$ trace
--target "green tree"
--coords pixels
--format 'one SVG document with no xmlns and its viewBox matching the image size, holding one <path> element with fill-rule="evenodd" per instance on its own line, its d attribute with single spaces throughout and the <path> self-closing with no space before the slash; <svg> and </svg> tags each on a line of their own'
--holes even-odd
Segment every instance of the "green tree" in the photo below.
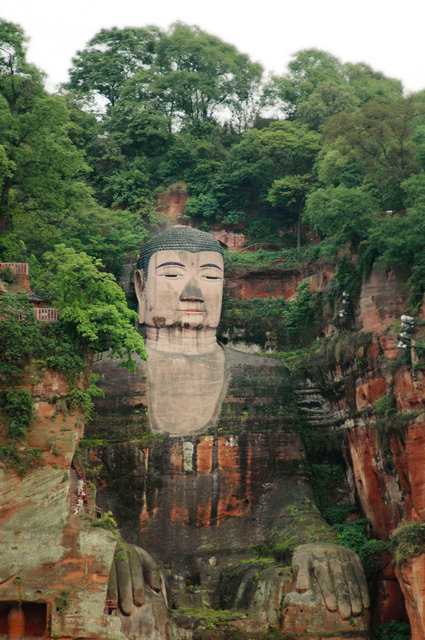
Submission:
<svg viewBox="0 0 425 640">
<path fill-rule="evenodd" d="M 99 97 L 107 102 L 107 106 L 113 106 L 119 98 L 123 86 L 128 78 L 132 77 L 139 69 L 149 68 L 155 58 L 155 52 L 158 40 L 161 34 L 161 30 L 153 25 L 143 28 L 103 29 L 91 39 L 84 50 L 78 51 L 72 62 L 73 66 L 70 71 L 70 80 L 63 88 L 73 91 L 86 98 L 89 104 L 95 109 L 99 108 Z"/>
<path fill-rule="evenodd" d="M 124 365 L 134 369 L 134 362 L 131 357 L 133 353 L 139 354 L 142 358 L 146 358 L 143 340 L 133 327 L 138 315 L 128 308 L 123 290 L 116 283 L 112 275 L 101 271 L 101 261 L 92 258 L 83 252 L 78 253 L 74 250 L 61 244 L 56 246 L 54 251 L 46 255 L 47 270 L 45 273 L 46 291 L 51 297 L 55 305 L 60 309 L 61 321 L 74 327 L 78 337 L 85 347 L 98 351 L 111 350 L 111 354 L 124 358 Z"/>
<path fill-rule="evenodd" d="M 364 177 L 364 170 L 361 162 L 359 162 L 354 153 L 345 142 L 342 137 L 332 141 L 323 143 L 317 156 L 313 171 L 320 185 L 325 187 L 342 185 L 348 187 L 356 187 L 362 185 Z"/>
<path fill-rule="evenodd" d="M 101 30 L 74 59 L 69 82 L 65 88 L 87 97 L 93 106 L 100 95 L 106 101 L 108 108 L 118 104 L 120 99 L 147 107 L 153 112 L 169 118 L 177 127 L 183 120 L 200 121 L 225 115 L 245 124 L 261 80 L 262 70 L 261 65 L 252 63 L 247 56 L 238 52 L 236 48 L 198 29 L 176 22 L 166 34 L 155 27 Z"/>
<path fill-rule="evenodd" d="M 33 307 L 25 296 L 18 296 L 11 294 L 2 294 L 0 298 L 0 315 L 2 319 L 0 323 L 0 380 L 5 381 L 9 384 L 14 383 L 19 375 L 23 366 L 28 362 L 40 341 L 40 329 L 35 317 Z"/>
<path fill-rule="evenodd" d="M 356 252 L 361 241 L 367 237 L 370 224 L 373 216 L 377 216 L 377 205 L 372 196 L 360 187 L 348 188 L 341 185 L 336 187 L 320 188 L 312 192 L 307 197 L 304 218 L 313 228 L 321 232 L 325 239 L 327 255 L 335 257 L 338 249 L 343 249 L 347 247 Z"/>
<path fill-rule="evenodd" d="M 375 71 L 370 67 L 364 63 L 347 63 L 343 65 L 343 73 L 346 77 L 350 86 L 352 87 L 361 106 L 370 100 L 375 99 L 390 104 L 402 96 L 402 85 L 400 81 L 386 76 L 380 72 Z"/>
<path fill-rule="evenodd" d="M 285 116 L 292 119 L 296 117 L 299 103 L 306 101 L 322 82 L 332 82 L 338 85 L 341 84 L 341 64 L 339 60 L 330 54 L 316 49 L 308 49 L 299 51 L 288 65 L 288 73 L 282 76 L 274 76 L 265 88 L 264 101 L 269 106 L 280 106 Z"/>
<path fill-rule="evenodd" d="M 408 283 L 411 294 L 411 301 L 415 308 L 421 304 L 425 291 L 425 262 L 423 249 L 425 241 L 425 173 L 421 173 L 412 176 L 402 184 L 408 206 L 407 211 L 375 217 L 368 231 L 367 237 L 363 241 L 360 248 L 360 255 L 364 268 L 370 268 L 375 262 L 379 266 L 388 269 L 396 267 L 410 270 L 410 275 Z"/>
<path fill-rule="evenodd" d="M 90 179 L 98 201 L 104 205 L 130 209 L 135 212 L 146 208 L 145 204 L 150 202 L 152 195 L 160 182 L 159 175 L 159 166 L 168 152 L 172 139 L 167 118 L 149 108 L 125 99 L 125 91 L 118 104 L 111 109 L 108 116 L 101 125 L 98 138 L 91 146 L 89 161 L 93 169 Z"/>
<path fill-rule="evenodd" d="M 288 175 L 274 181 L 268 193 L 267 199 L 276 207 L 280 207 L 285 210 L 290 214 L 292 213 L 297 222 L 297 250 L 300 251 L 301 241 L 301 218 L 305 203 L 306 197 L 311 185 L 312 176 L 308 174 L 301 175 Z"/>
<path fill-rule="evenodd" d="M 405 207 L 403 190 L 401 186 L 402 182 L 419 169 L 418 146 L 414 137 L 416 126 L 422 122 L 425 114 L 425 102 L 414 97 L 402 98 L 390 104 L 383 103 L 375 100 L 370 101 L 355 113 L 342 113 L 335 116 L 326 123 L 324 130 L 326 138 L 330 140 L 340 139 L 340 149 L 345 142 L 346 153 L 354 156 L 362 168 L 363 180 L 381 201 L 382 209 L 398 210 Z"/>
<path fill-rule="evenodd" d="M 296 120 L 305 124 L 311 128 L 317 130 L 332 116 L 343 111 L 353 111 L 359 103 L 359 101 L 352 87 L 342 82 L 338 83 L 331 80 L 324 80 L 318 84 L 309 96 L 299 101 L 297 107 L 297 115 Z"/>
<path fill-rule="evenodd" d="M 92 116 L 83 113 L 76 103 L 61 97 L 47 94 L 42 85 L 42 76 L 35 68 L 27 64 L 25 56 L 25 40 L 21 27 L 0 20 L 0 169 L 0 229 L 2 233 L 0 241 L 0 252 L 3 260 L 16 261 L 31 261 L 32 285 L 37 287 L 37 275 L 41 271 L 42 255 L 56 244 L 62 242 L 102 259 L 108 269 L 118 273 L 125 254 L 136 249 L 145 235 L 141 219 L 127 211 L 109 213 L 97 204 L 87 183 L 90 169 L 86 161 L 86 149 L 97 133 L 97 125 Z"/>
<path fill-rule="evenodd" d="M 11 113 L 15 114 L 26 111 L 34 96 L 42 94 L 42 75 L 38 69 L 26 61 L 26 38 L 22 28 L 18 25 L 0 18 L 0 92 L 4 97 Z"/>
<path fill-rule="evenodd" d="M 247 56 L 238 52 L 236 48 L 202 31 L 198 28 L 176 23 L 171 28 L 168 34 L 162 36 L 158 44 L 158 53 L 151 90 L 161 97 L 162 101 L 168 105 L 169 112 L 176 117 L 195 122 L 226 115 L 226 111 L 234 118 L 241 120 L 260 84 L 262 73 L 261 65 L 251 62 Z"/>
<path fill-rule="evenodd" d="M 288 121 L 273 122 L 261 130 L 253 129 L 246 132 L 239 143 L 233 145 L 217 179 L 216 192 L 222 211 L 228 215 L 241 214 L 240 222 L 246 216 L 246 212 L 254 210 L 259 213 L 259 221 L 266 231 L 272 218 L 279 224 L 289 225 L 297 218 L 301 204 L 300 191 L 301 182 L 306 188 L 310 180 L 313 163 L 320 146 L 320 135 L 304 126 Z"/>
<path fill-rule="evenodd" d="M 387 78 L 364 64 L 342 64 L 340 60 L 328 53 L 315 49 L 306 49 L 298 52 L 288 66 L 288 72 L 282 76 L 274 76 L 265 87 L 263 102 L 270 107 L 279 107 L 287 117 L 298 120 L 316 129 L 330 117 L 342 111 L 356 111 L 356 107 L 364 104 L 373 98 L 385 103 L 390 103 L 402 96 L 402 87 L 399 81 Z"/>
<path fill-rule="evenodd" d="M 0 181 L 1 188 L 0 199 L 0 234 L 4 233 L 10 224 L 9 213 L 9 199 L 14 180 L 14 175 L 17 168 L 13 155 L 13 149 L 16 145 L 15 140 L 18 135 L 16 125 L 21 115 L 29 110 L 32 106 L 34 99 L 43 92 L 41 75 L 36 68 L 28 64 L 26 60 L 26 51 L 25 38 L 22 28 L 15 24 L 0 19 L 0 135 L 2 175 Z"/>
</svg>

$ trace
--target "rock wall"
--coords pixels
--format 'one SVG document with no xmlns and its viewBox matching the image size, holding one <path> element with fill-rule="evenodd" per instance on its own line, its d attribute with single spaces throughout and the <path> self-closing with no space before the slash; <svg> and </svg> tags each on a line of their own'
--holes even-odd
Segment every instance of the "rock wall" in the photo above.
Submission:
<svg viewBox="0 0 425 640">
<path fill-rule="evenodd" d="M 362 287 L 353 327 L 340 334 L 345 343 L 357 339 L 354 351 L 344 359 L 342 352 L 322 360 L 318 377 L 313 370 L 298 390 L 296 406 L 287 376 L 276 376 L 277 367 L 269 360 L 254 368 L 248 354 L 232 360 L 232 378 L 216 428 L 200 436 L 172 438 L 151 435 L 148 428 L 145 377 L 117 370 L 113 362 L 104 359 L 95 366 L 103 376 L 106 398 L 98 403 L 98 415 L 85 434 L 88 438 L 105 440 L 86 449 L 87 468 L 98 470 L 99 502 L 117 515 L 127 540 L 140 543 L 163 563 L 169 577 L 171 605 L 196 608 L 215 605 L 221 576 L 227 568 L 252 559 L 252 548 L 266 542 L 282 509 L 312 496 L 306 479 L 304 450 L 296 427 L 300 416 L 313 431 L 337 436 L 344 442 L 348 484 L 364 515 L 371 520 L 372 534 L 386 541 L 400 521 L 425 521 L 425 413 L 424 406 L 425 376 L 416 349 L 402 351 L 396 348 L 399 316 L 408 310 L 405 281 L 394 273 L 374 270 Z M 105 615 L 103 609 L 114 544 L 109 533 L 84 523 L 71 507 L 71 461 L 84 427 L 80 413 L 66 410 L 67 383 L 57 373 L 32 369 L 23 383 L 35 399 L 36 417 L 32 429 L 20 452 L 33 448 L 41 449 L 42 463 L 23 479 L 5 464 L 0 466 L 0 539 L 5 550 L 0 556 L 0 634 L 6 632 L 11 608 L 22 601 L 27 633 L 60 638 L 123 638 L 119 617 Z M 373 615 L 376 622 L 402 618 L 405 601 L 414 640 L 425 638 L 425 588 L 424 557 L 414 556 L 393 571 L 387 555 L 377 580 Z M 231 631 L 217 632 L 217 637 L 254 637 L 252 623 L 255 617 L 258 632 L 285 620 L 284 632 L 304 634 L 299 607 L 282 615 L 281 600 L 291 587 L 291 575 L 251 564 L 243 580 L 249 587 L 261 573 L 252 601 L 258 604 L 245 621 L 233 619 Z M 299 270 L 237 271 L 226 279 L 229 297 L 292 296 L 299 281 L 309 276 L 313 288 L 326 288 L 333 274 L 322 265 L 317 272 Z M 176 637 L 196 638 L 201 623 L 190 616 L 176 624 Z M 393 398 L 395 404 L 387 422 L 378 420 L 375 402 L 384 397 Z M 416 319 L 414 340 L 424 339 L 425 306 Z M 279 604 L 265 597 L 266 593 L 280 594 Z M 0 446 L 7 444 L 3 428 L 0 432 Z M 335 351 L 344 349 L 336 338 Z M 316 637 L 309 626 L 309 638 Z M 60 599 L 65 590 L 67 603 Z"/>
<path fill-rule="evenodd" d="M 225 284 L 225 293 L 231 298 L 244 300 L 254 298 L 277 297 L 291 298 L 296 291 L 299 284 L 304 280 L 309 279 L 311 290 L 323 289 L 328 285 L 333 275 L 333 271 L 328 265 L 318 263 L 296 268 L 287 267 L 283 262 L 280 266 L 277 262 L 276 267 L 256 268 L 237 267 L 226 273 Z"/>
<path fill-rule="evenodd" d="M 32 392 L 35 408 L 35 416 L 29 436 L 16 446 L 18 455 L 23 457 L 35 448 L 38 452 L 35 467 L 20 471 L 20 476 L 5 459 L 0 466 L 0 633 L 15 632 L 19 635 L 58 638 L 123 639 L 120 620 L 104 613 L 107 586 L 115 545 L 112 535 L 101 528 L 93 529 L 92 518 L 73 514 L 71 483 L 71 462 L 84 426 L 80 410 L 69 411 L 66 404 L 67 386 L 63 377 L 52 371 L 41 371 L 33 366 L 27 370 L 21 385 Z M 0 446 L 9 446 L 3 424 L 0 434 Z"/>
<path fill-rule="evenodd" d="M 166 215 L 171 220 L 173 224 L 181 224 L 184 219 L 186 205 L 189 195 L 186 187 L 186 183 L 180 182 L 172 185 L 167 189 L 161 192 L 158 198 L 157 211 Z"/>
<path fill-rule="evenodd" d="M 340 433 L 346 432 L 350 476 L 353 480 L 356 495 L 364 515 L 371 520 L 372 535 L 387 541 L 395 527 L 402 522 L 417 521 L 424 522 L 425 476 L 424 467 L 425 411 L 425 376 L 414 345 L 424 337 L 423 321 L 425 317 L 422 312 L 415 318 L 415 330 L 411 349 L 396 348 L 401 315 L 408 313 L 407 289 L 404 280 L 393 272 L 374 269 L 369 278 L 362 286 L 357 315 L 357 331 L 370 334 L 370 343 L 366 349 L 357 351 L 349 361 L 338 364 L 323 359 L 321 373 L 325 372 L 325 380 L 314 389 L 323 413 Z M 385 561 L 382 575 L 378 577 L 375 598 L 375 621 L 402 619 L 403 611 L 400 604 L 404 598 L 411 626 L 413 640 L 425 638 L 423 603 L 424 588 L 422 556 L 412 558 L 393 572 L 390 559 Z M 387 414 L 380 417 L 377 402 L 384 397 L 390 403 Z M 330 388 L 334 391 L 333 401 L 324 399 Z M 305 418 L 314 424 L 314 418 L 305 411 Z M 340 422 L 334 419 L 339 414 Z"/>
<path fill-rule="evenodd" d="M 103 438 L 105 443 L 87 447 L 86 464 L 94 470 L 102 486 L 98 489 L 98 500 L 104 508 L 113 510 L 126 539 L 143 547 L 163 566 L 168 578 L 170 604 L 177 612 L 174 617 L 180 635 L 186 628 L 188 638 L 207 638 L 199 629 L 208 624 L 196 617 L 196 611 L 217 606 L 246 610 L 242 621 L 233 619 L 227 624 L 252 638 L 267 632 L 270 624 L 289 634 L 291 626 L 284 622 L 283 597 L 292 587 L 293 574 L 284 567 L 290 563 L 293 549 L 304 542 L 334 541 L 336 537 L 312 505 L 313 495 L 307 473 L 305 455 L 298 431 L 298 405 L 287 370 L 275 361 L 225 348 L 228 384 L 216 424 L 205 434 L 174 437 L 147 432 L 147 386 L 143 363 L 139 362 L 135 373 L 123 372 L 114 361 L 103 359 L 94 364 L 106 396 L 97 402 L 98 415 L 87 431 L 88 441 Z M 297 628 L 292 630 L 303 637 L 317 637 L 317 630 L 324 627 L 330 638 L 351 632 L 351 625 L 334 612 L 311 619 L 304 612 L 324 608 L 310 596 L 294 603 L 287 613 L 287 621 L 298 615 Z M 253 547 L 263 554 L 280 538 L 284 549 L 279 564 L 269 557 L 264 566 L 253 554 Z M 367 618 L 357 618 L 359 638 L 367 634 Z M 222 580 L 227 574 L 231 585 L 227 600 Z M 145 436 L 135 440 L 125 435 L 139 429 Z M 185 616 L 178 611 L 182 608 L 193 610 Z M 217 638 L 234 637 L 217 633 Z"/>
</svg>

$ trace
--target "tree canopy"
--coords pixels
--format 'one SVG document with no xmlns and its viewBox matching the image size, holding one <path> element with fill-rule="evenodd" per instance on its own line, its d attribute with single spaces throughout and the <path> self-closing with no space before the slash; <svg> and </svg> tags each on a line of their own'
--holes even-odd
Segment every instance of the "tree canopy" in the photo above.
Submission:
<svg viewBox="0 0 425 640">
<path fill-rule="evenodd" d="M 0 249 L 2 260 L 29 260 L 35 284 L 42 286 L 56 246 L 92 257 L 98 270 L 118 275 L 125 259 L 135 254 L 155 213 L 158 193 L 176 183 L 188 191 L 186 214 L 192 224 L 207 229 L 214 225 L 245 232 L 252 240 L 280 240 L 301 247 L 315 230 L 321 253 L 334 260 L 343 249 L 359 253 L 362 264 L 400 265 L 407 261 L 416 298 L 425 290 L 425 272 L 419 254 L 417 238 L 422 238 L 423 174 L 425 170 L 425 92 L 404 97 L 400 82 L 357 62 L 344 63 L 329 53 L 311 48 L 296 53 L 283 74 L 264 80 L 262 67 L 232 45 L 195 27 L 176 22 L 166 31 L 154 25 L 100 30 L 74 58 L 68 80 L 58 95 L 45 92 L 42 73 L 27 61 L 25 36 L 20 26 L 1 20 L 0 27 Z"/>
</svg>

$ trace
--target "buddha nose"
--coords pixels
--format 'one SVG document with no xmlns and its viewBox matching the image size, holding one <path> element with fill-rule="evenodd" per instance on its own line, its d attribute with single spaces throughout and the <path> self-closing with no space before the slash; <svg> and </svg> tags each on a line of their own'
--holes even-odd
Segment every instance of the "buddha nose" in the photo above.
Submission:
<svg viewBox="0 0 425 640">
<path fill-rule="evenodd" d="M 196 301 L 203 302 L 204 300 L 202 292 L 196 284 L 192 278 L 186 285 L 180 295 L 179 300 L 182 301 Z"/>
</svg>

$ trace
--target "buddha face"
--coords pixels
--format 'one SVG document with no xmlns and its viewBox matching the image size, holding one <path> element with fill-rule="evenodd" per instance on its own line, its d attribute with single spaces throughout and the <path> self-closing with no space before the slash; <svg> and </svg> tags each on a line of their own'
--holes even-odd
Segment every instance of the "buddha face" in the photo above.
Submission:
<svg viewBox="0 0 425 640">
<path fill-rule="evenodd" d="M 139 302 L 139 320 L 149 327 L 180 327 L 198 329 L 216 329 L 220 320 L 223 283 L 223 259 L 220 253 L 213 251 L 202 251 L 194 253 L 183 250 L 158 250 L 151 256 L 148 268 L 148 275 L 145 280 L 143 271 L 136 271 L 136 292 Z"/>
</svg>

